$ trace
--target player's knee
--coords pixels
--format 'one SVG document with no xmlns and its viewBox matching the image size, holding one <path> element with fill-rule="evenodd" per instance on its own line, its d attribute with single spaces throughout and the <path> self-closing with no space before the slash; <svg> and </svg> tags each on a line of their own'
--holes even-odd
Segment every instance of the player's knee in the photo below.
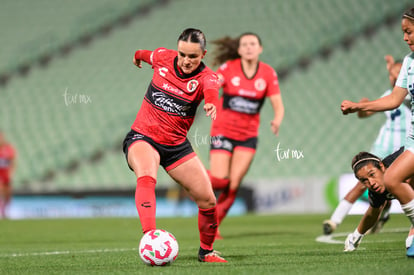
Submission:
<svg viewBox="0 0 414 275">
<path fill-rule="evenodd" d="M 203 197 L 205 198 L 196 199 L 195 202 L 197 203 L 198 207 L 205 209 L 213 208 L 216 204 L 216 199 L 213 193 L 213 196 Z"/>
<path fill-rule="evenodd" d="M 385 173 L 384 178 L 384 185 L 385 187 L 389 192 L 394 193 L 394 190 L 399 187 L 398 186 L 400 182 L 395 176 L 391 174 Z"/>
</svg>

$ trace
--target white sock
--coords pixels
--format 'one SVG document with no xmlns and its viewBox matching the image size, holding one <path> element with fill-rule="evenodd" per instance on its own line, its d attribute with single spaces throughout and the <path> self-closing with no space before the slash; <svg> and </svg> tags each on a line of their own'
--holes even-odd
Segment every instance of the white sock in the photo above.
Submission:
<svg viewBox="0 0 414 275">
<path fill-rule="evenodd" d="M 401 205 L 402 209 L 407 217 L 408 217 L 412 225 L 414 226 L 414 198 L 413 200 L 409 202 L 406 204 Z"/>
<path fill-rule="evenodd" d="M 412 234 L 410 237 L 409 235 L 406 239 L 406 247 L 407 249 L 412 245 L 414 236 Z"/>
<path fill-rule="evenodd" d="M 336 208 L 330 219 L 332 221 L 336 223 L 337 225 L 341 224 L 344 219 L 352 207 L 353 204 L 346 200 L 346 199 L 342 199 Z"/>
</svg>

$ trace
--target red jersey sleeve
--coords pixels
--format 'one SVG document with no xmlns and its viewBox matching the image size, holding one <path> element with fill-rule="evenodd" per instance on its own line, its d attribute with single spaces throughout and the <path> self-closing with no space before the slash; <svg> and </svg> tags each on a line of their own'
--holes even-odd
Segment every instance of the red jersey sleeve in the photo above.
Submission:
<svg viewBox="0 0 414 275">
<path fill-rule="evenodd" d="M 218 104 L 218 98 L 220 83 L 217 74 L 214 73 L 205 78 L 204 83 L 204 87 L 203 91 L 204 95 L 205 103 L 211 103 L 215 105 L 217 108 Z"/>
<path fill-rule="evenodd" d="M 146 50 L 139 50 L 135 52 L 135 59 L 137 60 L 141 60 L 151 65 L 152 65 L 152 51 Z"/>
<path fill-rule="evenodd" d="M 268 75 L 267 74 L 268 82 L 267 80 L 268 86 L 266 94 L 267 97 L 274 95 L 280 94 L 280 91 L 278 78 L 277 74 L 273 68 L 269 66 Z"/>
</svg>

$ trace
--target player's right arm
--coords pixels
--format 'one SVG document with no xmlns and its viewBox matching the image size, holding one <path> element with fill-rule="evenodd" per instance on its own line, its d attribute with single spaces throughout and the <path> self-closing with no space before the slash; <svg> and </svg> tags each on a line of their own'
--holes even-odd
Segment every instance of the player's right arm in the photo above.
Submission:
<svg viewBox="0 0 414 275">
<path fill-rule="evenodd" d="M 359 112 L 358 110 L 358 116 L 359 118 L 363 118 L 368 117 L 374 114 L 376 112 L 370 111 L 364 111 L 360 110 Z M 358 102 L 367 102 L 370 100 L 367 98 L 363 98 Z"/>
<path fill-rule="evenodd" d="M 137 67 L 142 68 L 141 60 L 142 61 L 143 61 L 151 65 L 152 65 L 152 53 L 154 52 L 147 50 L 137 50 L 134 55 L 133 58 L 133 62 Z"/>
<path fill-rule="evenodd" d="M 406 89 L 398 86 L 395 86 L 391 94 L 387 96 L 372 101 L 355 103 L 347 100 L 344 100 L 341 105 L 341 109 L 344 115 L 360 111 L 369 111 L 378 112 L 383 111 L 392 110 L 400 106 L 403 101 L 408 93 Z"/>
</svg>

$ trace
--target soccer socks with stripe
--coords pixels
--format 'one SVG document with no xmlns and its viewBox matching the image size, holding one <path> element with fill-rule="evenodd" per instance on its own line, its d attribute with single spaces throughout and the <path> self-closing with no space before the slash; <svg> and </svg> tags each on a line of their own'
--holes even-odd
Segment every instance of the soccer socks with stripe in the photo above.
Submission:
<svg viewBox="0 0 414 275">
<path fill-rule="evenodd" d="M 412 225 L 414 226 L 414 199 L 406 204 L 401 205 L 401 207 L 405 214 L 409 219 Z"/>
<path fill-rule="evenodd" d="M 221 190 L 227 188 L 229 184 L 229 179 L 218 178 L 212 175 L 211 175 L 210 171 L 207 171 L 213 188 L 215 190 Z"/>
<path fill-rule="evenodd" d="M 135 194 L 135 202 L 136 206 L 139 216 L 142 228 L 144 233 L 153 229 L 156 229 L 156 200 L 155 191 L 156 179 L 150 176 L 145 176 L 137 178 L 137 184 Z"/>
<path fill-rule="evenodd" d="M 233 204 L 236 198 L 237 192 L 239 190 L 227 189 L 221 193 L 218 199 L 217 210 L 218 220 L 218 224 L 220 224 L 226 215 Z"/>
<path fill-rule="evenodd" d="M 340 201 L 340 202 L 336 208 L 330 219 L 332 221 L 337 225 L 341 224 L 344 219 L 352 207 L 353 205 L 352 203 L 344 199 Z"/>
<path fill-rule="evenodd" d="M 200 234 L 200 246 L 202 249 L 211 251 L 213 249 L 213 245 L 215 238 L 217 230 L 217 216 L 216 205 L 215 207 L 207 209 L 203 209 L 199 208 L 198 219 L 198 226 Z"/>
</svg>

